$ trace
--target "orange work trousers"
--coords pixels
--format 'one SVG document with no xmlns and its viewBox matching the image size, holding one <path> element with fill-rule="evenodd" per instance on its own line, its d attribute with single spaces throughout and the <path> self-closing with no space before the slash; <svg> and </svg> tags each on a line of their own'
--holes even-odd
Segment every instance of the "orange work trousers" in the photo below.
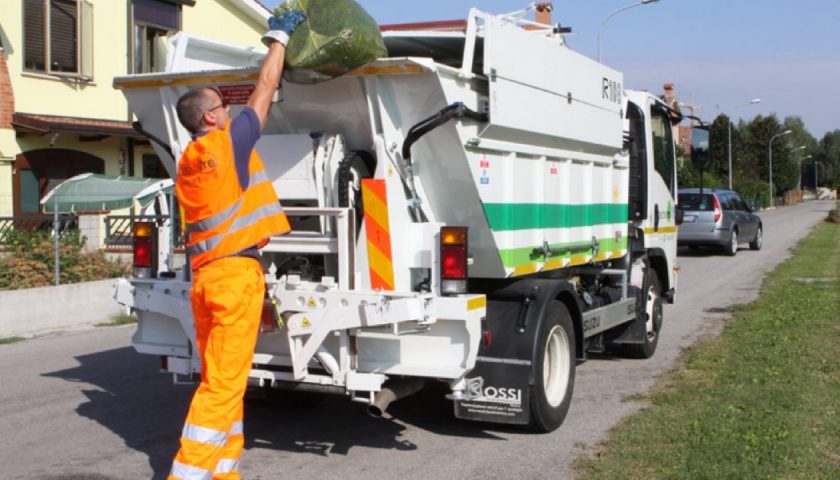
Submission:
<svg viewBox="0 0 840 480">
<path fill-rule="evenodd" d="M 200 267 L 194 274 L 191 298 L 196 334 L 196 345 L 202 362 L 201 382 L 192 400 L 180 441 L 180 449 L 174 460 L 169 480 L 239 480 L 238 467 L 244 445 L 243 424 L 243 400 L 254 352 L 265 291 L 265 278 L 259 262 L 254 259 L 242 257 L 230 257 L 217 260 Z"/>
</svg>

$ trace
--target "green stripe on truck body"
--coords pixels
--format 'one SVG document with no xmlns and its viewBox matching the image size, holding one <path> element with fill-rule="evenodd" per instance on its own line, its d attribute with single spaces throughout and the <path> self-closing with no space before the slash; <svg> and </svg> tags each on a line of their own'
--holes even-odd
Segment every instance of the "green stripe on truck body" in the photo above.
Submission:
<svg viewBox="0 0 840 480">
<path fill-rule="evenodd" d="M 497 232 L 540 229 L 584 227 L 611 224 L 626 224 L 628 220 L 628 204 L 598 204 L 576 205 L 554 204 L 511 204 L 485 203 L 484 208 L 491 230 Z"/>
</svg>

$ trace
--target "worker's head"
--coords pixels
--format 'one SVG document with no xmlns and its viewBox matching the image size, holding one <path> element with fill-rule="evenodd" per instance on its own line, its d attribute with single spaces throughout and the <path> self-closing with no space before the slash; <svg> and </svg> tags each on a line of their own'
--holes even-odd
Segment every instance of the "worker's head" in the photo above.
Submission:
<svg viewBox="0 0 840 480">
<path fill-rule="evenodd" d="M 177 114 L 180 122 L 190 133 L 196 134 L 206 130 L 224 129 L 230 120 L 228 108 L 221 93 L 218 89 L 204 87 L 191 90 L 182 96 L 177 103 Z"/>
</svg>

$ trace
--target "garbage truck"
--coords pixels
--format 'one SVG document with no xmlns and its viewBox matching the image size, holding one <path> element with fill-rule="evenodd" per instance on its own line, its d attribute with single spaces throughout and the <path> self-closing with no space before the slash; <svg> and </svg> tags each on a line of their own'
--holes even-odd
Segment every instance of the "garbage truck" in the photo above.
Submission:
<svg viewBox="0 0 840 480">
<path fill-rule="evenodd" d="M 381 417 L 391 402 L 441 382 L 457 418 L 526 426 L 547 433 L 561 426 L 571 403 L 576 365 L 593 352 L 643 359 L 653 356 L 663 328 L 663 303 L 674 303 L 677 283 L 676 234 L 680 211 L 676 207 L 676 160 L 673 127 L 680 116 L 654 95 L 626 89 L 621 73 L 569 49 L 564 30 L 525 19 L 528 10 L 495 16 L 473 8 L 461 29 L 400 28 L 383 34 L 389 54 L 336 79 L 311 85 L 283 82 L 257 147 L 293 227 L 291 234 L 271 238 L 261 251 L 268 293 L 249 379 L 249 390 L 286 391 L 290 395 L 333 393 L 367 405 L 370 414 Z M 113 84 L 123 92 L 138 120 L 136 127 L 148 136 L 171 176 L 191 136 L 177 122 L 175 103 L 189 88 L 218 86 L 234 115 L 243 108 L 255 82 L 261 51 L 182 34 L 170 41 L 166 72 L 118 77 Z M 135 275 L 117 283 L 114 297 L 140 317 L 132 343 L 138 353 L 159 356 L 163 370 L 179 379 L 196 377 L 202 368 L 194 344 L 189 267 L 174 269 L 172 242 L 157 238 L 178 221 L 135 225 Z"/>
</svg>

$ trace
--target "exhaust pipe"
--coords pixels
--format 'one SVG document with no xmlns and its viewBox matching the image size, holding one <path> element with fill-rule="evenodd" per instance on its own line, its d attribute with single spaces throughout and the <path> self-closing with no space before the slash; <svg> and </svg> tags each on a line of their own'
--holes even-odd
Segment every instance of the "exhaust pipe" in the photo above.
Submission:
<svg viewBox="0 0 840 480">
<path fill-rule="evenodd" d="M 395 380 L 387 382 L 383 387 L 380 392 L 376 394 L 373 401 L 368 407 L 367 411 L 370 416 L 377 418 L 381 418 L 391 403 L 396 400 L 400 399 L 413 394 L 421 390 L 424 385 L 424 380 L 419 378 L 406 378 L 408 379 Z"/>
</svg>

